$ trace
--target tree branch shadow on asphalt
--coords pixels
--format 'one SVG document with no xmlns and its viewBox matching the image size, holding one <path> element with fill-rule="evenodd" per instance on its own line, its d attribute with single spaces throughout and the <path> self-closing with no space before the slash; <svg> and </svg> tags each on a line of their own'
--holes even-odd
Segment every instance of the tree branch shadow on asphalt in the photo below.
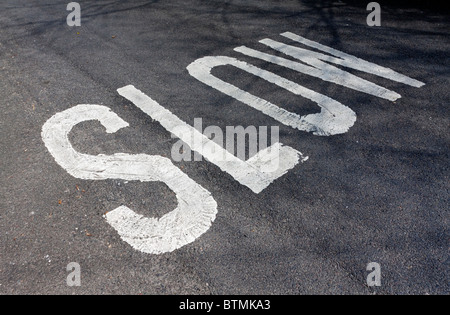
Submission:
<svg viewBox="0 0 450 315">
<path fill-rule="evenodd" d="M 321 7 L 336 5 L 343 5 L 357 7 L 365 9 L 370 2 L 378 2 L 382 8 L 391 12 L 396 10 L 413 9 L 421 10 L 425 13 L 430 13 L 449 14 L 450 4 L 448 1 L 429 0 L 392 0 L 388 1 L 378 0 L 313 0 L 299 0 L 300 3 L 310 6 Z"/>
<path fill-rule="evenodd" d="M 112 14 L 136 10 L 144 9 L 154 4 L 159 3 L 159 0 L 141 1 L 142 3 L 136 5 L 136 1 L 130 0 L 114 0 L 112 1 L 84 1 L 82 8 L 82 21 L 88 21 L 99 16 Z M 49 20 L 41 20 L 2 26 L 4 28 L 11 28 L 32 27 L 30 34 L 32 36 L 40 35 L 48 31 L 49 29 L 60 26 L 62 27 L 66 26 L 66 18 L 61 18 L 61 14 L 54 14 L 57 18 Z M 47 11 L 50 7 L 58 12 L 65 12 L 66 4 L 57 3 L 59 4 L 33 5 L 28 8 L 31 9 L 39 9 L 43 8 Z M 23 9 L 28 7 L 16 6 L 3 7 L 4 12 L 8 12 L 8 10 L 19 9 Z M 132 7 L 128 5 L 132 3 Z M 60 10 L 62 6 L 64 10 Z"/>
</svg>

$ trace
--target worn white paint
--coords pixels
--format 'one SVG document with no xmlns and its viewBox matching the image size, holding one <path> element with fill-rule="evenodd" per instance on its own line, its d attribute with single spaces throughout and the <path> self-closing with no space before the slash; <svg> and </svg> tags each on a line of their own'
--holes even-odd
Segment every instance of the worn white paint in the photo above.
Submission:
<svg viewBox="0 0 450 315">
<path fill-rule="evenodd" d="M 190 74 L 198 80 L 247 105 L 258 110 L 284 124 L 303 131 L 311 132 L 316 135 L 323 136 L 327 136 L 346 133 L 353 126 L 356 121 L 356 115 L 351 109 L 329 97 L 311 90 L 275 74 L 231 57 L 219 56 L 205 57 L 197 60 L 187 67 Z M 211 71 L 216 67 L 229 65 L 236 67 L 247 72 L 279 86 L 297 95 L 302 96 L 316 103 L 321 109 L 321 113 L 304 116 L 298 115 L 281 108 L 276 105 L 243 90 L 212 75 Z"/>
<path fill-rule="evenodd" d="M 269 148 L 261 151 L 247 161 L 241 160 L 207 137 L 198 130 L 184 122 L 168 110 L 163 107 L 155 101 L 131 85 L 118 89 L 118 93 L 133 103 L 145 113 L 158 122 L 167 130 L 187 144 L 194 151 L 204 156 L 206 160 L 216 165 L 223 171 L 228 173 L 240 183 L 249 188 L 256 193 L 260 193 L 274 181 L 285 174 L 301 161 L 307 160 L 301 153 L 288 146 L 284 146 L 279 143 L 275 144 Z"/>
<path fill-rule="evenodd" d="M 286 38 L 326 53 L 331 55 L 326 55 L 287 45 L 280 45 L 273 41 L 269 40 L 263 40 L 262 43 L 267 45 L 288 55 L 320 69 L 333 71 L 333 67 L 324 62 L 333 63 L 342 66 L 378 76 L 397 82 L 419 88 L 425 85 L 424 83 L 389 69 L 356 57 L 321 44 L 310 40 L 290 32 L 287 32 L 280 35 Z"/>
<path fill-rule="evenodd" d="M 401 97 L 398 93 L 394 92 L 335 67 L 320 60 L 320 58 L 325 59 L 325 55 L 291 46 L 268 39 L 265 39 L 260 42 L 279 51 L 287 53 L 306 63 L 312 65 L 310 66 L 294 61 L 272 55 L 248 48 L 244 46 L 235 48 L 236 51 L 248 56 L 256 58 L 288 68 L 317 78 L 359 91 L 382 98 L 394 101 Z"/>
<path fill-rule="evenodd" d="M 192 242 L 209 230 L 217 215 L 217 205 L 210 193 L 191 179 L 167 159 L 160 156 L 153 156 L 141 154 L 135 155 L 120 153 L 112 155 L 102 155 L 94 156 L 80 153 L 74 150 L 68 137 L 74 126 L 85 121 L 98 120 L 106 129 L 106 133 L 114 133 L 129 125 L 106 107 L 97 105 L 80 105 L 55 115 L 47 121 L 42 130 L 42 138 L 47 148 L 58 164 L 74 177 L 85 180 L 96 180 L 119 179 L 130 181 L 152 182 L 157 181 L 165 183 L 176 195 L 178 202 L 178 207 L 161 218 L 147 218 L 137 214 L 130 209 L 124 206 L 110 212 L 106 216 L 108 223 L 117 230 L 122 239 L 136 249 L 145 253 L 156 254 L 171 252 Z"/>
<path fill-rule="evenodd" d="M 284 124 L 300 130 L 311 132 L 316 135 L 327 136 L 345 133 L 353 126 L 356 120 L 356 114 L 346 106 L 327 96 L 320 94 L 270 72 L 234 58 L 222 56 L 212 56 L 198 59 L 187 67 L 190 74 L 200 81 L 258 110 Z M 371 74 L 415 87 L 423 87 L 424 83 L 401 74 L 388 68 L 379 66 L 375 64 L 307 39 L 287 31 L 281 35 L 291 40 L 321 51 L 328 55 L 317 52 L 289 45 L 269 39 L 264 39 L 259 42 L 263 44 L 298 60 L 299 62 L 272 55 L 243 46 L 235 48 L 236 51 L 245 55 L 272 63 L 330 82 L 385 99 L 392 101 L 399 99 L 402 95 L 333 66 L 333 64 Z M 212 70 L 220 66 L 233 66 L 279 86 L 293 93 L 304 97 L 318 104 L 322 108 L 321 113 L 312 115 L 302 116 L 287 111 L 263 99 L 249 93 L 212 75 Z"/>
</svg>

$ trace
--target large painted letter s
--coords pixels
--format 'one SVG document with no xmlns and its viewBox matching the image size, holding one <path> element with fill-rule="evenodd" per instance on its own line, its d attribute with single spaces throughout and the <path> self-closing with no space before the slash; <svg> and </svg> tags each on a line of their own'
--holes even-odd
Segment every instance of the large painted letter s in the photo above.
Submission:
<svg viewBox="0 0 450 315">
<path fill-rule="evenodd" d="M 208 231 L 216 217 L 217 211 L 217 204 L 209 192 L 190 178 L 174 165 L 169 159 L 159 156 L 153 156 L 141 154 L 135 155 L 120 153 L 108 156 L 104 155 L 93 156 L 80 153 L 74 150 L 69 140 L 68 136 L 73 127 L 82 122 L 94 120 L 98 120 L 106 129 L 107 133 L 114 133 L 129 125 L 107 107 L 98 105 L 79 105 L 55 115 L 44 124 L 42 132 L 42 138 L 47 148 L 58 164 L 74 177 L 85 180 L 96 180 L 119 179 L 134 181 L 148 182 L 159 181 L 164 183 L 175 192 L 178 202 L 177 208 L 159 219 L 142 217 L 124 205 L 110 212 L 106 216 L 108 223 L 118 232 L 122 239 L 135 249 L 150 254 L 159 254 L 171 252 L 193 242 L 204 233 Z"/>
</svg>

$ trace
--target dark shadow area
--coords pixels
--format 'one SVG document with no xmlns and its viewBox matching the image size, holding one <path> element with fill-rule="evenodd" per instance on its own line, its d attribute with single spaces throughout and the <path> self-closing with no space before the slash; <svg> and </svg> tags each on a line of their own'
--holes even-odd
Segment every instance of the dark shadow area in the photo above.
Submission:
<svg viewBox="0 0 450 315">
<path fill-rule="evenodd" d="M 418 9 L 428 13 L 450 14 L 450 1 L 442 1 L 432 0 L 428 1 L 424 0 L 403 0 L 385 1 L 381 1 L 377 0 L 377 2 L 381 5 L 382 9 L 393 10 L 414 9 Z M 316 7 L 318 8 L 326 6 L 331 6 L 339 4 L 352 6 L 357 7 L 366 8 L 371 1 L 367 0 L 321 0 L 317 1 L 313 0 L 302 0 L 301 2 L 310 6 Z"/>
</svg>

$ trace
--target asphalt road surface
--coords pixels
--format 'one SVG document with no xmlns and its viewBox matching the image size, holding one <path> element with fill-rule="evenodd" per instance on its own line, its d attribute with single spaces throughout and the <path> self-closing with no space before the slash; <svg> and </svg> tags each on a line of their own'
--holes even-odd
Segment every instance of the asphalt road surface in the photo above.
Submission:
<svg viewBox="0 0 450 315">
<path fill-rule="evenodd" d="M 448 11 L 405 4 L 381 6 L 381 27 L 367 26 L 367 2 L 219 0 L 130 1 L 81 1 L 81 27 L 67 26 L 67 1 L 51 0 L 37 1 L 1 0 L 0 9 L 0 294 L 449 294 L 449 146 L 450 27 Z M 146 218 L 163 218 L 178 206 L 177 193 L 163 182 L 123 179 L 88 180 L 74 176 L 58 163 L 44 142 L 41 129 L 50 118 L 80 104 L 95 104 L 107 107 L 130 126 L 108 134 L 98 121 L 84 121 L 74 126 L 68 137 L 75 150 L 85 154 L 110 156 L 117 153 L 165 157 L 176 167 L 172 169 L 207 191 L 216 203 L 217 215 L 202 234 L 178 249 L 159 254 L 151 254 L 132 246 L 107 219 L 108 213 L 124 205 Z M 295 165 L 258 194 L 209 160 L 176 162 L 170 156 L 177 139 L 162 125 L 116 91 L 121 88 L 131 84 L 190 126 L 196 118 L 203 118 L 203 127 L 210 126 L 279 126 L 280 142 L 310 158 Z M 351 108 L 358 118 L 347 132 L 322 137 L 296 129 L 194 78 L 187 69 L 192 62 L 207 56 L 229 56 L 275 74 Z M 402 74 L 425 84 L 419 88 L 353 69 L 339 68 L 401 95 L 395 102 L 239 53 L 233 49 L 243 46 L 290 60 L 296 60 L 258 42 L 266 38 L 319 53 L 326 53 L 280 36 L 286 31 Z M 235 67 L 228 65 L 212 68 L 212 75 L 301 117 L 320 112 L 316 103 Z M 374 262 L 381 266 L 381 286 L 369 287 L 367 264 Z M 67 265 L 74 262 L 80 265 L 81 286 L 69 287 Z M 170 170 L 150 165 L 163 175 Z"/>
</svg>

